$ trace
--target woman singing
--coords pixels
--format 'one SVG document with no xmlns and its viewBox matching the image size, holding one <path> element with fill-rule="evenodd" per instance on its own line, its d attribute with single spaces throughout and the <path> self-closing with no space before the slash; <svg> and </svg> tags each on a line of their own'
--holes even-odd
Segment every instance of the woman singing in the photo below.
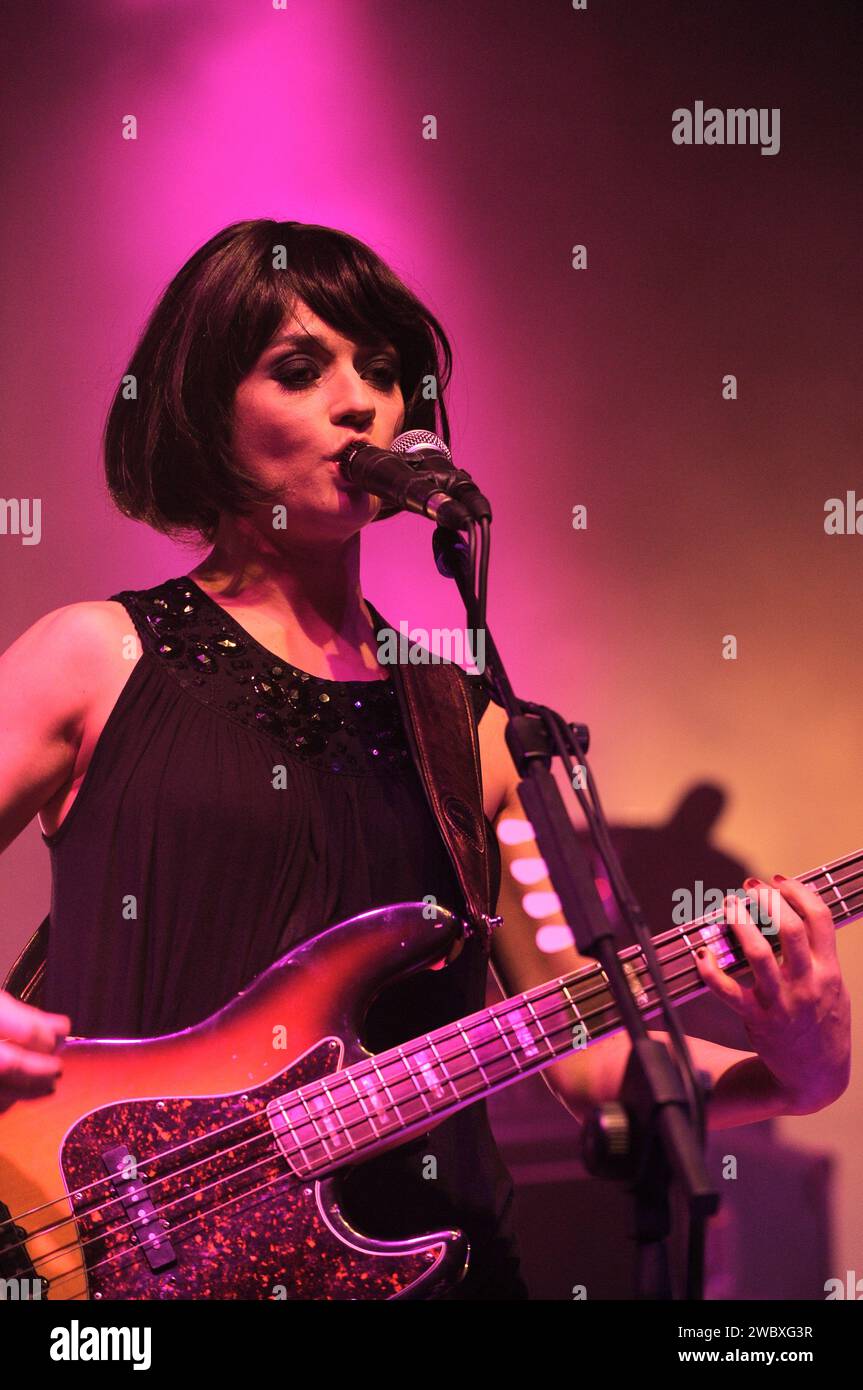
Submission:
<svg viewBox="0 0 863 1390">
<path fill-rule="evenodd" d="M 0 849 L 38 814 L 52 864 L 52 894 L 44 1012 L 0 993 L 0 1106 L 62 1087 L 62 1036 L 143 1037 L 174 1032 L 209 1016 L 291 947 L 339 921 L 387 903 L 433 898 L 458 912 L 463 908 L 458 882 L 408 749 L 389 672 L 377 659 L 379 616 L 360 591 L 360 540 L 365 527 L 388 513 L 379 500 L 343 480 L 336 457 L 352 439 L 387 447 L 401 430 L 426 427 L 449 439 L 444 396 L 452 365 L 449 344 L 438 322 L 374 252 L 344 232 L 292 222 L 257 220 L 229 226 L 202 246 L 176 275 L 153 312 L 112 404 L 104 439 L 110 496 L 124 514 L 209 553 L 193 568 L 144 590 L 125 589 L 102 601 L 73 602 L 41 617 L 0 658 Z M 735 927 L 754 972 L 753 988 L 740 987 L 707 952 L 699 968 L 706 985 L 744 1018 L 754 1050 L 750 1054 L 689 1038 L 695 1062 L 714 1078 L 709 1124 L 718 1127 L 822 1108 L 845 1090 L 849 1071 L 849 1008 L 828 911 L 811 890 L 791 880 L 781 885 L 782 964 L 751 923 Z M 347 1184 L 352 1224 L 383 1237 L 458 1226 L 471 1241 L 470 1270 L 451 1296 L 459 1300 L 526 1298 L 511 1221 L 512 1186 L 481 1103 L 468 1106 L 421 1137 L 353 1169 Z M 492 938 L 492 961 L 509 994 L 583 965 L 574 948 L 543 954 L 508 864 L 537 847 L 497 845 L 500 819 L 523 816 L 499 710 L 478 677 L 466 677 L 478 726 L 494 896 L 504 921 Z M 474 937 L 446 969 L 420 972 L 380 996 L 368 1016 L 365 1039 L 372 1052 L 404 1041 L 483 1007 L 488 959 Z M 552 1065 L 543 1075 L 573 1115 L 617 1094 L 629 1047 L 619 1033 Z"/>
</svg>

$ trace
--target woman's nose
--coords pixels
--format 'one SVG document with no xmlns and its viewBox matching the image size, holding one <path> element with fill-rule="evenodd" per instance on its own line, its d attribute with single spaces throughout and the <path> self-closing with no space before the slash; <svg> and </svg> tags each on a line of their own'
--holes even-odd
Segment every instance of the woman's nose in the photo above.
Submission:
<svg viewBox="0 0 863 1390">
<path fill-rule="evenodd" d="M 341 388 L 336 395 L 335 418 L 341 418 L 346 415 L 356 416 L 361 415 L 373 420 L 375 413 L 374 394 L 371 385 L 355 372 L 347 373 Z"/>
</svg>

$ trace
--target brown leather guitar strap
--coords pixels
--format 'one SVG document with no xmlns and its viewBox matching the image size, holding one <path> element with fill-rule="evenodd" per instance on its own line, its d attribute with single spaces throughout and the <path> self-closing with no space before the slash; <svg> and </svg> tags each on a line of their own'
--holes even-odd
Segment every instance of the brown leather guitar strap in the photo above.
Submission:
<svg viewBox="0 0 863 1390">
<path fill-rule="evenodd" d="M 492 917 L 495 905 L 491 902 L 490 859 L 483 801 L 481 767 L 477 730 L 466 675 L 456 663 L 428 661 L 423 663 L 394 663 L 392 673 L 408 744 L 455 871 L 466 904 L 468 920 L 473 930 L 482 933 L 487 948 L 491 931 L 499 919 Z M 390 626 L 369 602 L 377 631 Z"/>
<path fill-rule="evenodd" d="M 482 936 L 487 950 L 491 931 L 498 919 L 492 916 L 489 850 L 483 804 L 480 754 L 471 698 L 464 673 L 455 663 L 428 661 L 420 664 L 396 663 L 391 669 L 409 748 L 458 880 L 465 901 L 469 926 Z M 16 959 L 1 987 L 21 1000 L 39 1006 L 44 983 L 50 918 L 46 916 Z M 384 618 L 369 604 L 377 630 L 390 627 Z"/>
<path fill-rule="evenodd" d="M 0 987 L 18 999 L 39 1007 L 43 988 L 47 957 L 47 945 L 50 918 L 46 916 L 31 937 L 11 967 Z"/>
</svg>

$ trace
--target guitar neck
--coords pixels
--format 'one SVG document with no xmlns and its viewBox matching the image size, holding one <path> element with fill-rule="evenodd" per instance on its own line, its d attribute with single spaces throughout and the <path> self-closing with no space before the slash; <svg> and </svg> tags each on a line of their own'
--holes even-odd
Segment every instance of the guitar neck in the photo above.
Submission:
<svg viewBox="0 0 863 1390">
<path fill-rule="evenodd" d="M 394 1134 L 406 1136 L 545 1067 L 566 1054 L 619 1031 L 624 1024 L 602 967 L 589 964 L 570 974 L 557 978 L 310 1084 L 279 1100 L 278 1126 L 281 1144 L 298 1172 L 314 1176 L 392 1146 Z M 651 939 L 670 1000 L 679 1004 L 706 992 L 694 960 L 694 951 L 704 945 L 714 952 L 721 967 L 733 976 L 748 968 L 744 954 L 720 911 L 668 930 Z M 836 928 L 863 915 L 863 849 L 798 877 L 828 905 Z M 647 1019 L 661 1011 L 655 986 L 650 978 L 641 948 L 636 944 L 618 953 L 635 998 Z M 777 950 L 778 933 L 767 938 Z"/>
</svg>

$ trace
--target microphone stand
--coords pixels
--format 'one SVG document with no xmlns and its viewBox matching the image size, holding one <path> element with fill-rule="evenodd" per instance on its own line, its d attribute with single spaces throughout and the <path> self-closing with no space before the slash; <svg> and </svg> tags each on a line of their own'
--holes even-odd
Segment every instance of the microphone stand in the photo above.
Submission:
<svg viewBox="0 0 863 1390">
<path fill-rule="evenodd" d="M 507 712 L 506 741 L 520 778 L 517 791 L 580 954 L 598 960 L 632 1043 L 618 1102 L 593 1108 L 584 1124 L 583 1155 L 588 1171 L 627 1182 L 635 1195 L 636 1299 L 702 1299 L 705 1222 L 720 1206 L 704 1165 L 705 1107 L 710 1079 L 706 1072 L 696 1073 L 639 905 L 625 880 L 586 760 L 589 732 L 584 724 L 568 724 L 554 709 L 516 698 L 493 640 L 485 625 L 485 680 L 492 698 Z M 677 1058 L 675 1062 L 662 1042 L 651 1039 L 614 944 L 614 933 L 549 763 L 554 755 L 561 758 L 622 913 L 639 943 Z M 470 547 L 461 532 L 441 524 L 434 527 L 433 546 L 437 570 L 457 583 L 472 631 L 483 628 L 484 608 L 473 589 L 473 522 Z M 689 1213 L 687 1250 L 681 1294 L 674 1293 L 667 1242 L 671 1231 L 671 1181 L 679 1182 Z M 483 520 L 484 560 L 487 565 L 488 522 Z"/>
</svg>

